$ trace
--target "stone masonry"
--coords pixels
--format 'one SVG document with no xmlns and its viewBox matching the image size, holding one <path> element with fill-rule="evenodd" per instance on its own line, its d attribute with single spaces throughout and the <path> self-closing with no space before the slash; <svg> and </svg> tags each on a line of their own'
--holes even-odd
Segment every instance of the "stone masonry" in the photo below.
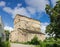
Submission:
<svg viewBox="0 0 60 47">
<path fill-rule="evenodd" d="M 14 30 L 11 32 L 10 37 L 10 41 L 15 42 L 15 41 L 18 42 L 22 42 L 31 41 L 31 40 L 35 35 L 39 38 L 38 39 L 43 41 L 45 38 L 45 34 L 44 34 L 39 31 L 41 31 L 41 27 L 40 29 L 41 25 L 40 22 L 31 18 L 28 18 L 28 17 L 17 14 L 15 17 L 14 22 Z"/>
</svg>

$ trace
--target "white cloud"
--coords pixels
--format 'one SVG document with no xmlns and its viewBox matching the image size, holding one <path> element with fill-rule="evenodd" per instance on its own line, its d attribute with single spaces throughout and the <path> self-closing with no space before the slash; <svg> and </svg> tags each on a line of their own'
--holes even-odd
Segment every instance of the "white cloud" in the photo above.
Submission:
<svg viewBox="0 0 60 47">
<path fill-rule="evenodd" d="M 23 5 L 19 3 L 17 4 L 17 6 L 13 9 L 11 7 L 7 7 L 5 6 L 6 3 L 2 1 L 0 3 L 2 6 L 5 6 L 3 9 L 6 12 L 13 15 L 12 17 L 14 18 L 16 14 L 24 15 L 24 16 L 30 17 L 31 16 L 31 14 L 35 14 L 38 11 L 40 14 L 42 11 L 45 11 L 46 4 L 48 4 L 48 0 L 43 0 L 41 1 L 41 0 L 25 0 L 25 3 L 28 5 L 25 9 L 24 7 L 21 7 Z M 54 5 L 56 1 L 56 0 L 52 1 Z M 40 16 L 39 14 L 37 17 Z M 28 12 L 28 11 L 30 11 Z M 2 3 L 1 3 L 2 2 Z"/>
<path fill-rule="evenodd" d="M 11 14 L 12 14 L 13 19 L 16 15 L 17 14 L 23 15 L 29 17 L 30 17 L 30 15 L 27 11 L 26 8 L 22 7 L 21 6 L 20 8 L 21 4 L 17 4 L 17 6 L 13 9 L 10 7 L 4 7 L 3 10 L 8 13 Z"/>
<path fill-rule="evenodd" d="M 40 16 L 42 11 L 46 12 L 45 11 L 46 4 L 48 4 L 48 0 L 25 0 L 25 2 L 28 6 L 26 8 L 22 7 L 21 8 L 22 4 L 18 3 L 16 7 L 13 9 L 11 7 L 7 7 L 4 5 L 2 5 L 6 7 L 3 8 L 4 11 L 13 15 L 12 17 L 14 18 L 16 14 L 25 15 L 23 16 L 31 17 L 31 14 L 34 14 L 38 11 L 40 14 L 40 15 L 36 16 L 40 18 Z M 54 5 L 56 1 L 57 0 L 52 1 L 53 3 Z M 4 3 L 0 3 L 2 4 L 6 4 L 5 1 Z"/>
<path fill-rule="evenodd" d="M 0 6 L 4 6 L 3 7 L 7 4 L 3 1 L 0 1 Z"/>
<path fill-rule="evenodd" d="M 22 6 L 22 4 L 17 4 L 18 7 Z"/>
<path fill-rule="evenodd" d="M 4 29 L 6 30 L 13 31 L 13 28 L 9 26 L 5 26 Z"/>
<path fill-rule="evenodd" d="M 32 7 L 26 7 L 27 11 L 29 11 L 30 14 L 35 14 L 36 13 L 36 9 Z"/>
<path fill-rule="evenodd" d="M 2 9 L 6 12 L 12 14 L 13 19 L 14 18 L 16 14 L 25 15 L 23 16 L 31 17 L 31 14 L 36 14 L 34 13 L 39 12 L 40 14 L 36 17 L 40 18 L 41 16 L 40 17 L 42 11 L 43 12 L 44 11 L 45 13 L 45 8 L 47 3 L 48 5 L 48 0 L 41 0 L 43 1 L 39 0 L 25 0 L 25 2 L 28 6 L 26 8 L 22 7 L 21 8 L 22 4 L 18 3 L 16 7 L 13 9 L 10 7 L 6 7 L 6 6 Z M 51 1 L 55 3 L 57 1 Z"/>
<path fill-rule="evenodd" d="M 46 26 L 50 24 L 46 22 L 45 23 L 41 23 L 41 32 L 45 33 L 46 27 Z"/>
<path fill-rule="evenodd" d="M 51 0 L 51 1 L 54 7 L 56 5 L 56 1 L 59 1 L 57 0 Z"/>
<path fill-rule="evenodd" d="M 14 11 L 9 7 L 4 7 L 3 10 L 8 13 L 12 13 Z"/>
<path fill-rule="evenodd" d="M 48 1 L 46 0 L 25 0 L 26 4 L 32 7 L 34 7 L 38 9 L 40 11 L 45 11 L 45 7 L 47 3 L 48 5 Z"/>
<path fill-rule="evenodd" d="M 13 17 L 17 14 L 23 15 L 29 17 L 30 17 L 29 13 L 27 12 L 26 8 L 22 7 L 15 7 L 12 13 L 13 15 Z"/>
<path fill-rule="evenodd" d="M 49 0 L 25 0 L 25 1 L 28 6 L 36 8 L 38 12 L 39 11 L 42 12 L 42 11 L 46 12 L 45 11 L 46 4 L 49 4 Z M 52 5 L 55 6 L 57 0 L 51 0 Z"/>
</svg>

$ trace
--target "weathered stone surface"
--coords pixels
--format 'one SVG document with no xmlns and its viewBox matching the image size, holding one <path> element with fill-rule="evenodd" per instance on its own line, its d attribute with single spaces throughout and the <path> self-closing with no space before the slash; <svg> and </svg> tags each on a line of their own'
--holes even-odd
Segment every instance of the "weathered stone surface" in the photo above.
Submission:
<svg viewBox="0 0 60 47">
<path fill-rule="evenodd" d="M 45 34 L 41 33 L 40 31 L 41 29 L 40 28 L 41 26 L 39 21 L 29 18 L 24 16 L 18 15 L 17 14 L 14 20 L 14 30 L 15 31 L 11 32 L 10 37 L 11 35 L 10 40 L 14 42 L 14 41 L 21 42 L 31 41 L 31 40 L 35 35 L 39 38 L 38 39 L 43 41 L 45 38 Z"/>
<path fill-rule="evenodd" d="M 18 15 L 15 17 L 14 24 L 15 26 L 13 27 L 19 27 L 17 28 L 25 29 L 33 31 L 40 31 L 40 26 L 41 28 L 40 23 L 40 22 L 36 20 L 34 20 L 30 18 L 29 18 L 22 16 Z"/>
</svg>

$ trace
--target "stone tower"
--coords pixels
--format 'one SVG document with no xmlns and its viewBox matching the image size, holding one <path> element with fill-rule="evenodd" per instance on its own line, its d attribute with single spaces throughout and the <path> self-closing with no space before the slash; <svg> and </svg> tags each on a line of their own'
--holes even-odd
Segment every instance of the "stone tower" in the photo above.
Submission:
<svg viewBox="0 0 60 47">
<path fill-rule="evenodd" d="M 40 22 L 31 18 L 29 18 L 25 16 L 17 14 L 14 20 L 14 31 L 11 32 L 11 36 L 10 40 L 14 42 L 14 41 L 21 42 L 31 41 L 31 38 L 32 40 L 35 35 L 38 37 L 38 39 L 43 41 L 45 38 L 45 34 L 44 34 L 40 32 L 41 28 L 40 29 L 41 25 Z"/>
</svg>

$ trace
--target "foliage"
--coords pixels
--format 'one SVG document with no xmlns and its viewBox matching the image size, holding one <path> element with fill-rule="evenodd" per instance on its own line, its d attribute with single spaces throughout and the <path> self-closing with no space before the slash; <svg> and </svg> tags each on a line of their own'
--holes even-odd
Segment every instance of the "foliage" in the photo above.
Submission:
<svg viewBox="0 0 60 47">
<path fill-rule="evenodd" d="M 0 25 L 1 27 L 1 23 Z"/>
<path fill-rule="evenodd" d="M 9 39 L 9 33 L 10 35 L 9 30 L 5 30 L 6 37 L 6 41 L 10 40 Z"/>
<path fill-rule="evenodd" d="M 1 37 L 0 39 L 0 47 L 10 47 L 10 42 L 8 41 L 3 41 L 5 42 L 1 41 Z"/>
<path fill-rule="evenodd" d="M 35 46 L 37 47 L 60 47 L 60 41 L 59 43 L 60 39 L 59 38 L 57 42 L 55 42 L 54 38 L 48 38 L 46 39 L 42 42 L 40 42 L 40 45 Z M 58 46 L 56 46 L 56 45 L 57 45 Z"/>
<path fill-rule="evenodd" d="M 50 18 L 50 24 L 46 27 L 46 33 L 51 36 L 50 37 L 53 37 L 48 39 L 48 41 L 45 42 L 49 42 L 47 43 L 47 46 L 50 46 L 50 47 L 60 47 L 60 0 L 56 2 L 56 5 L 52 8 L 49 5 L 46 5 L 46 12 L 49 15 Z M 53 39 L 52 39 L 53 38 Z"/>
<path fill-rule="evenodd" d="M 1 37 L 0 39 L 0 47 L 10 47 L 9 36 L 9 31 L 7 30 L 5 30 L 6 37 L 6 41 L 2 41 Z"/>
<path fill-rule="evenodd" d="M 37 36 L 35 35 L 33 39 L 31 40 L 31 44 L 37 45 L 41 44 L 40 43 Z"/>
<path fill-rule="evenodd" d="M 55 41 L 57 38 L 60 38 L 60 0 L 58 1 L 57 1 L 55 6 L 52 8 L 48 5 L 46 5 L 46 13 L 49 15 L 50 19 L 50 23 L 46 28 L 46 34 L 47 32 L 50 36 L 54 37 L 55 37 Z M 54 36 L 54 35 L 55 35 L 56 36 Z"/>
<path fill-rule="evenodd" d="M 28 45 L 35 45 L 36 47 L 55 47 L 57 45 L 57 47 L 60 47 L 60 39 L 58 39 L 58 41 L 55 42 L 54 38 L 52 37 L 46 38 L 44 41 L 40 41 L 38 39 L 36 39 L 37 37 L 35 36 L 31 41 L 28 41 L 28 42 L 23 42 L 21 43 L 21 42 L 15 42 L 15 43 L 19 43 L 19 44 L 28 44 Z M 36 40 L 38 40 L 39 43 L 36 43 Z M 35 37 L 36 37 L 36 38 Z M 33 41 L 32 40 L 33 40 Z"/>
</svg>

